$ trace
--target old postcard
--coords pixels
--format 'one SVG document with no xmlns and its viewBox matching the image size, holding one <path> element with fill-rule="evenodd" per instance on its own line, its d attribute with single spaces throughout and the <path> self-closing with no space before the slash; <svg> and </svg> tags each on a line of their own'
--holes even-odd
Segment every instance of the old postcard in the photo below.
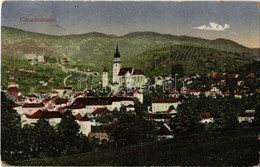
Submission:
<svg viewBox="0 0 260 167">
<path fill-rule="evenodd" d="M 1 13 L 1 158 L 3 165 L 34 166 L 179 166 L 255 166 L 259 163 L 260 139 L 260 65 L 259 2 L 242 1 L 238 2 L 224 1 L 115 1 L 3 1 Z"/>
</svg>

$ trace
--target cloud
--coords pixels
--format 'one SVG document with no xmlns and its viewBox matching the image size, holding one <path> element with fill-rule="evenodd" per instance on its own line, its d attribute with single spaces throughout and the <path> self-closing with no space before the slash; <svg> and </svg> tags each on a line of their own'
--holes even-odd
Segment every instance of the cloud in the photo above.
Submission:
<svg viewBox="0 0 260 167">
<path fill-rule="evenodd" d="M 215 22 L 209 22 L 209 25 L 202 25 L 198 27 L 193 27 L 193 29 L 204 30 L 219 31 L 225 31 L 225 30 L 230 28 L 231 27 L 227 24 L 221 25 Z"/>
</svg>

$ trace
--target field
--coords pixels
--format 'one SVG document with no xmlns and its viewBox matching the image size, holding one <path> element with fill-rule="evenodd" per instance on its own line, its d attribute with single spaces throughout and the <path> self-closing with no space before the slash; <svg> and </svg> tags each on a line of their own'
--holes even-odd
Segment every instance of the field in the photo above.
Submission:
<svg viewBox="0 0 260 167">
<path fill-rule="evenodd" d="M 260 144 L 257 140 L 257 136 L 256 134 L 257 130 L 250 130 L 248 129 L 245 131 L 228 132 L 224 134 L 204 135 L 197 135 L 181 137 L 177 137 L 173 139 L 161 141 L 153 143 L 124 147 L 111 150 L 104 150 L 69 156 L 64 157 L 52 158 L 34 159 L 23 161 L 15 162 L 14 165 L 27 166 L 43 165 L 52 166 L 96 166 L 104 165 L 109 166 L 113 165 L 122 166 L 128 165 L 129 166 L 143 165 L 152 166 L 176 165 L 187 166 L 193 165 L 208 166 L 231 166 L 248 166 L 257 165 L 259 161 L 259 156 Z"/>
</svg>

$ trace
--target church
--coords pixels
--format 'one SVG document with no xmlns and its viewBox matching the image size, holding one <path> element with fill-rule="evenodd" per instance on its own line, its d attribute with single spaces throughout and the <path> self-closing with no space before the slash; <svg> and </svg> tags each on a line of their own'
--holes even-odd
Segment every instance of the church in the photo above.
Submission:
<svg viewBox="0 0 260 167">
<path fill-rule="evenodd" d="M 118 84 L 118 86 L 125 86 L 126 88 L 141 87 L 145 84 L 146 84 L 147 80 L 146 77 L 142 71 L 134 68 L 133 67 L 127 68 L 122 68 L 121 63 L 121 59 L 119 50 L 117 44 L 116 48 L 116 52 L 114 53 L 113 68 L 113 74 L 112 81 L 114 84 Z M 102 82 L 102 86 L 104 87 L 108 86 L 108 73 L 106 69 L 103 71 Z"/>
</svg>

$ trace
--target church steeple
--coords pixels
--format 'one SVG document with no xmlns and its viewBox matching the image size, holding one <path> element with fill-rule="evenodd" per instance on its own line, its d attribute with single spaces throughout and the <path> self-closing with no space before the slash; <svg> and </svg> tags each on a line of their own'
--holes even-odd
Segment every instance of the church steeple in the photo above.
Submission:
<svg viewBox="0 0 260 167">
<path fill-rule="evenodd" d="M 116 46 L 116 52 L 114 53 L 113 68 L 113 83 L 118 82 L 118 75 L 121 68 L 121 60 L 119 51 L 118 46 L 117 44 Z"/>
<path fill-rule="evenodd" d="M 114 58 L 120 58 L 120 53 L 119 52 L 118 45 L 116 45 L 116 52 L 114 54 Z"/>
</svg>

